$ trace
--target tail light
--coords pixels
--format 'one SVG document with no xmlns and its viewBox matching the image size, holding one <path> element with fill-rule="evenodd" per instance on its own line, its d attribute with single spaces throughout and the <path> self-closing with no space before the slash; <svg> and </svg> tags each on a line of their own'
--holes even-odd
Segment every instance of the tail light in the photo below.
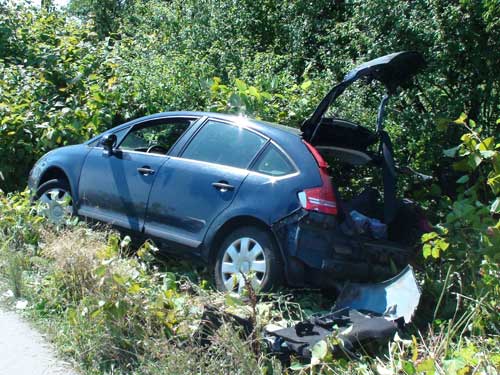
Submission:
<svg viewBox="0 0 500 375">
<path fill-rule="evenodd" d="M 328 164 L 314 147 L 308 143 L 304 141 L 305 144 L 315 159 L 318 165 L 320 175 L 322 182 L 322 186 L 313 188 L 307 189 L 298 193 L 299 199 L 303 208 L 307 210 L 315 211 L 331 215 L 337 215 L 337 207 L 336 200 L 332 184 L 331 184 L 328 172 Z"/>
</svg>

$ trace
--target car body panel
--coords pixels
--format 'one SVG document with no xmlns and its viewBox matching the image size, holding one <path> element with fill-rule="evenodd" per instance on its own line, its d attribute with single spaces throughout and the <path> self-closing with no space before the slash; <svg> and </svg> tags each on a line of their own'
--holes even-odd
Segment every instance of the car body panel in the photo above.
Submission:
<svg viewBox="0 0 500 375">
<path fill-rule="evenodd" d="M 163 156 L 138 152 L 117 150 L 110 154 L 101 148 L 95 147 L 89 153 L 82 168 L 79 186 L 79 196 L 78 213 L 82 215 L 114 224 L 136 231 L 142 231 L 144 224 L 146 209 L 150 191 L 157 174 L 161 167 L 169 158 Z M 138 168 L 150 168 L 156 171 L 154 174 L 144 175 L 138 172 Z"/>
<path fill-rule="evenodd" d="M 78 184 L 80 177 L 81 169 L 87 155 L 90 150 L 91 149 L 84 144 L 77 145 L 66 146 L 49 152 L 36 162 L 30 173 L 28 180 L 28 187 L 34 193 L 42 180 L 43 182 L 45 174 L 56 168 L 63 172 L 69 182 L 74 200 L 77 201 L 79 195 L 78 188 Z"/>
<path fill-rule="evenodd" d="M 145 229 L 145 233 L 168 240 L 175 241 L 187 246 L 198 247 L 201 243 L 214 218 L 229 206 L 237 194 L 241 184 L 249 173 L 246 169 L 233 168 L 205 162 L 174 157 L 171 157 L 169 161 L 163 165 L 157 176 L 150 195 Z M 211 184 L 218 182 L 224 183 L 233 186 L 232 190 L 220 191 Z"/>
</svg>

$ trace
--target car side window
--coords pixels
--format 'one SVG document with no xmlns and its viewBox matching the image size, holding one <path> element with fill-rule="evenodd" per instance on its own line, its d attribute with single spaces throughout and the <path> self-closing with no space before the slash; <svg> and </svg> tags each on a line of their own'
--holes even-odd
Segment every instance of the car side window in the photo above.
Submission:
<svg viewBox="0 0 500 375">
<path fill-rule="evenodd" d="M 166 154 L 179 138 L 195 120 L 189 119 L 176 118 L 174 119 L 164 119 L 149 121 L 145 123 L 137 124 L 126 136 L 119 146 L 120 150 L 129 150 L 141 152 L 146 152 L 162 154 Z"/>
<path fill-rule="evenodd" d="M 191 159 L 226 165 L 239 168 L 247 168 L 254 157 L 261 148 L 267 141 L 265 138 L 251 131 L 238 126 L 213 120 L 209 120 L 197 134 L 187 147 L 182 155 L 183 158 Z"/>
<path fill-rule="evenodd" d="M 273 176 L 283 176 L 289 174 L 294 173 L 296 170 L 288 158 L 273 144 L 269 144 L 265 151 L 260 155 L 259 159 L 255 164 L 253 168 L 255 171 Z"/>
</svg>

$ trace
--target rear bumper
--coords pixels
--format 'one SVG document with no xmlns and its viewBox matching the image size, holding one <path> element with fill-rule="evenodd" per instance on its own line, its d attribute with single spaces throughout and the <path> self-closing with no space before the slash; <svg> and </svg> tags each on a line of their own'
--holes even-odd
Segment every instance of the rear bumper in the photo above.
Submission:
<svg viewBox="0 0 500 375">
<path fill-rule="evenodd" d="M 340 280 L 361 281 L 381 280 L 393 276 L 395 271 L 391 269 L 391 264 L 396 264 L 399 269 L 407 264 L 410 253 L 400 246 L 388 241 L 378 241 L 344 234 L 340 227 L 338 217 L 299 209 L 271 226 L 286 259 L 286 271 L 287 281 L 291 286 L 335 287 Z"/>
</svg>

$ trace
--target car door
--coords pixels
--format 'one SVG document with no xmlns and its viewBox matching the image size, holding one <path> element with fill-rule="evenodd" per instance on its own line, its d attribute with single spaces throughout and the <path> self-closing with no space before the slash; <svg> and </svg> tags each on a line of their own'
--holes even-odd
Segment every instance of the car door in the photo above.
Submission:
<svg viewBox="0 0 500 375">
<path fill-rule="evenodd" d="M 83 166 L 79 184 L 79 193 L 80 197 L 78 213 L 82 215 L 121 226 L 128 229 L 139 231 L 143 229 L 147 203 L 150 191 L 157 174 L 161 167 L 168 159 L 168 151 L 178 139 L 195 120 L 190 118 L 163 118 L 141 122 L 134 125 L 127 133 L 115 149 L 109 153 L 98 145 L 90 151 Z"/>
<path fill-rule="evenodd" d="M 178 157 L 173 157 L 160 169 L 152 188 L 149 201 L 145 226 L 145 233 L 191 247 L 197 247 L 201 242 L 208 228 L 215 217 L 231 204 L 241 184 L 248 174 L 247 168 L 268 139 L 249 129 L 231 123 L 209 118 Z"/>
</svg>

